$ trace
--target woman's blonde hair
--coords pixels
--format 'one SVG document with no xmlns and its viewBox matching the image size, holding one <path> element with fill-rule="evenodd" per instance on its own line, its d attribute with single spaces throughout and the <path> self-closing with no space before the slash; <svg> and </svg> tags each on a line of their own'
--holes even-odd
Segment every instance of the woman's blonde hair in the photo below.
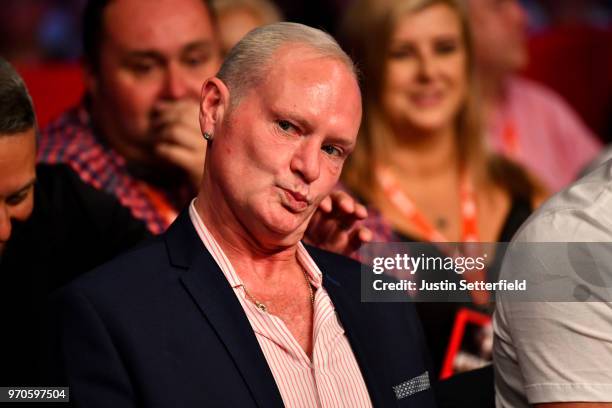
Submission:
<svg viewBox="0 0 612 408">
<path fill-rule="evenodd" d="M 362 85 L 364 102 L 364 115 L 357 146 L 345 168 L 343 179 L 347 186 L 369 202 L 376 187 L 372 169 L 375 162 L 389 163 L 390 153 L 394 150 L 395 139 L 383 109 L 382 97 L 385 81 L 385 68 L 387 63 L 391 38 L 400 18 L 408 14 L 418 12 L 431 6 L 441 4 L 446 5 L 454 10 L 461 24 L 464 46 L 467 56 L 466 70 L 468 83 L 465 99 L 457 116 L 455 124 L 459 157 L 462 164 L 470 167 L 476 177 L 484 177 L 487 158 L 477 98 L 478 92 L 475 78 L 471 36 L 467 17 L 462 3 L 454 0 L 357 0 L 345 17 L 340 34 L 340 38 L 348 53 L 352 55 L 363 77 Z"/>
</svg>

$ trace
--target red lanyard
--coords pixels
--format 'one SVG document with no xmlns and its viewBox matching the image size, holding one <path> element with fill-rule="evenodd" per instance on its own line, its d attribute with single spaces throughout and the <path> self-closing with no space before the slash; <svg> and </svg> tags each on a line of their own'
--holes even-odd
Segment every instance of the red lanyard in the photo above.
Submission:
<svg viewBox="0 0 612 408">
<path fill-rule="evenodd" d="M 507 120 L 504 124 L 502 131 L 502 135 L 503 151 L 508 157 L 515 158 L 517 157 L 520 151 L 520 143 L 518 137 L 518 133 L 515 125 L 513 121 Z"/>
<path fill-rule="evenodd" d="M 419 210 L 414 203 L 401 189 L 394 174 L 386 167 L 379 165 L 375 170 L 378 181 L 390 201 L 418 230 L 421 235 L 431 242 L 450 242 L 447 238 L 431 224 Z M 479 237 L 476 202 L 472 183 L 467 171 L 462 171 L 460 177 L 460 206 L 462 227 L 461 242 L 479 242 Z M 475 304 L 485 304 L 489 302 L 490 296 L 487 291 L 469 291 Z M 468 281 L 483 280 L 487 277 L 485 270 L 467 272 L 464 276 Z"/>
<path fill-rule="evenodd" d="M 389 168 L 382 166 L 377 166 L 376 171 L 376 176 L 384 192 L 393 205 L 404 215 L 425 239 L 431 242 L 450 242 L 447 238 L 427 220 L 411 199 L 402 191 L 396 178 Z M 460 193 L 460 205 L 462 228 L 460 241 L 465 242 L 479 242 L 479 237 L 476 204 L 472 183 L 467 172 L 463 171 L 460 177 L 460 183 L 459 187 Z"/>
</svg>

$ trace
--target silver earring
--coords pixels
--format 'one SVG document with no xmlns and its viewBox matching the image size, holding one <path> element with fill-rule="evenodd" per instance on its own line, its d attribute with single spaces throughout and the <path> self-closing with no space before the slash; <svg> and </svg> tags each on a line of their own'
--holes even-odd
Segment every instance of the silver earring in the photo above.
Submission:
<svg viewBox="0 0 612 408">
<path fill-rule="evenodd" d="M 204 139 L 208 141 L 212 141 L 213 135 L 211 133 L 205 132 L 203 134 Z"/>
</svg>

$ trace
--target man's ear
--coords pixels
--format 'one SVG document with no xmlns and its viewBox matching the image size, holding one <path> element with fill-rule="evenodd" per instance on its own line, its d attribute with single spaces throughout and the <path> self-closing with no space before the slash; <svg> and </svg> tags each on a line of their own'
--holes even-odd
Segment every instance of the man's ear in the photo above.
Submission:
<svg viewBox="0 0 612 408">
<path fill-rule="evenodd" d="M 199 120 L 202 134 L 206 133 L 214 135 L 216 127 L 223 122 L 223 119 L 229 108 L 229 90 L 225 84 L 218 77 L 212 77 L 203 84 L 201 96 Z"/>
</svg>

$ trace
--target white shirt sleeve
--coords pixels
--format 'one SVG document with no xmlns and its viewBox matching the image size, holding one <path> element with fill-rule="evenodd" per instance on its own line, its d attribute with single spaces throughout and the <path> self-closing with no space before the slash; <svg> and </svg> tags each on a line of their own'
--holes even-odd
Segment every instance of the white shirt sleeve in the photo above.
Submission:
<svg viewBox="0 0 612 408">
<path fill-rule="evenodd" d="M 612 303 L 602 302 L 518 302 L 501 295 L 497 300 L 494 322 L 495 341 L 494 348 L 496 399 L 498 407 L 526 407 L 530 404 L 553 402 L 612 402 Z M 576 212 L 570 207 L 556 206 L 553 211 L 543 211 L 529 221 L 517 235 L 515 242 L 569 242 L 612 242 L 612 229 L 598 221 L 596 215 L 605 209 L 612 214 L 612 207 L 602 208 L 600 204 L 609 205 L 611 196 L 604 191 L 604 196 L 598 195 L 584 211 Z M 551 260 L 542 259 L 538 262 L 530 263 L 528 274 L 545 276 L 550 273 Z M 554 272 L 563 276 L 566 272 L 555 265 Z M 612 264 L 608 264 L 606 273 L 612 274 Z M 576 273 L 567 273 L 568 277 L 576 277 Z M 556 202 L 563 202 L 563 197 L 559 197 Z"/>
</svg>

